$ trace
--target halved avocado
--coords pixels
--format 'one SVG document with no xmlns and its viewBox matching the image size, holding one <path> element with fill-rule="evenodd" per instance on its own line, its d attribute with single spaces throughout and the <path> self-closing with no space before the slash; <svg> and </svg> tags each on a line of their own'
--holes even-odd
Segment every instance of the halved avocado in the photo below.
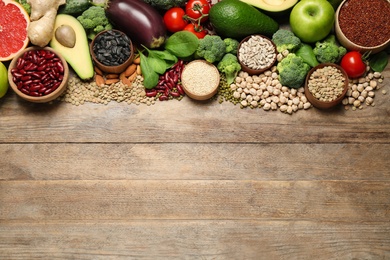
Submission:
<svg viewBox="0 0 390 260">
<path fill-rule="evenodd" d="M 83 80 L 91 79 L 94 75 L 94 71 L 92 59 L 90 53 L 89 44 L 87 36 L 85 31 L 80 22 L 74 17 L 70 15 L 66 14 L 58 14 L 55 21 L 54 32 L 60 27 L 65 25 L 73 29 L 75 37 L 75 42 L 73 47 L 68 47 L 60 43 L 57 39 L 55 32 L 50 42 L 50 45 L 52 48 L 60 53 L 72 68 L 77 75 Z"/>
<path fill-rule="evenodd" d="M 284 14 L 294 6 L 299 0 L 239 0 L 241 1 L 251 5 L 265 12 L 270 15 L 276 15 L 274 16 L 282 15 Z"/>
</svg>

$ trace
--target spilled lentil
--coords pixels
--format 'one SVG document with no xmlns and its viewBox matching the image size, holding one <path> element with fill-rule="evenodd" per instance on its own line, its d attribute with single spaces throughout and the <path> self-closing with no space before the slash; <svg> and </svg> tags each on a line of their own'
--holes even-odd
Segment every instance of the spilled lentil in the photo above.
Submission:
<svg viewBox="0 0 390 260">
<path fill-rule="evenodd" d="M 151 105 L 155 104 L 155 98 L 151 97 L 147 97 L 143 83 L 143 77 L 139 74 L 132 83 L 131 86 L 127 86 L 120 81 L 110 85 L 104 84 L 99 86 L 94 82 L 86 81 L 88 82 L 83 81 L 77 77 L 70 77 L 67 90 L 58 99 L 65 102 L 70 103 L 77 106 L 82 105 L 88 102 L 93 103 L 106 105 L 112 101 L 118 102 L 119 103 L 124 102 L 128 104 L 134 104 L 138 105 L 142 104 Z"/>
</svg>

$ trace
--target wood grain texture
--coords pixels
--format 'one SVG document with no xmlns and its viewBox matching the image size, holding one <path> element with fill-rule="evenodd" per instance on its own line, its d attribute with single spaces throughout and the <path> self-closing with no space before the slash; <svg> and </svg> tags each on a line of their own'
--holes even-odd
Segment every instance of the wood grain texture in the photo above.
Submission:
<svg viewBox="0 0 390 260">
<path fill-rule="evenodd" d="M 390 162 L 389 158 L 390 144 L 271 144 L 240 143 L 236 144 L 213 143 L 209 144 L 201 143 L 107 143 L 103 144 L 67 143 L 21 144 L 0 144 L 0 151 L 4 151 L 0 165 L 2 172 L 0 180 L 220 180 L 350 180 L 368 180 L 385 181 L 390 179 Z"/>
<path fill-rule="evenodd" d="M 242 109 L 229 103 L 219 104 L 216 100 L 200 103 L 186 98 L 181 101 L 160 102 L 152 106 L 111 103 L 107 106 L 90 104 L 77 107 L 66 103 L 30 104 L 19 99 L 10 91 L 0 102 L 0 259 L 83 259 L 202 259 L 274 260 L 351 259 L 390 260 L 390 95 L 377 94 L 375 98 L 376 106 L 356 111 L 347 111 L 340 107 L 331 111 L 321 111 L 313 108 L 290 116 L 279 112 L 266 112 L 260 109 Z M 383 89 L 390 93 L 390 68 L 386 68 Z"/>
<path fill-rule="evenodd" d="M 263 260 L 274 259 L 286 260 L 317 259 L 388 259 L 390 255 L 389 245 L 390 241 L 390 226 L 386 223 L 356 223 L 324 222 L 301 220 L 288 221 L 260 220 L 221 220 L 215 221 L 205 220 L 197 221 L 193 220 L 163 221 L 93 221 L 28 223 L 4 224 L 0 225 L 0 255 L 9 260 L 23 259 L 102 259 L 199 259 L 210 260 L 233 259 Z"/>
<path fill-rule="evenodd" d="M 300 111 L 293 115 L 284 114 L 278 111 L 272 111 L 266 112 L 261 109 L 243 109 L 226 102 L 220 104 L 216 101 L 202 102 L 196 102 L 186 98 L 181 101 L 161 102 L 151 106 L 110 103 L 109 105 L 86 104 L 80 107 L 62 103 L 44 104 L 31 104 L 20 100 L 11 93 L 9 98 L 0 100 L 0 124 L 2 131 L 0 138 L 0 143 L 39 142 L 56 143 L 60 142 L 93 143 L 157 143 L 272 143 L 387 143 L 390 138 L 390 121 L 382 118 L 390 118 L 390 107 L 386 104 L 390 103 L 390 95 L 377 94 L 375 107 L 371 107 L 358 111 L 345 111 L 341 105 L 332 111 L 321 111 L 313 108 L 308 111 Z"/>
<path fill-rule="evenodd" d="M 267 219 L 311 219 L 333 221 L 342 221 L 346 219 L 350 221 L 388 221 L 390 217 L 390 182 L 356 181 L 231 181 L 224 180 L 210 181 L 195 181 L 151 180 L 129 181 L 31 181 L 27 182 L 13 181 L 0 183 L 0 219 L 9 221 L 32 220 L 40 221 L 61 220 L 110 220 L 145 219 Z"/>
</svg>

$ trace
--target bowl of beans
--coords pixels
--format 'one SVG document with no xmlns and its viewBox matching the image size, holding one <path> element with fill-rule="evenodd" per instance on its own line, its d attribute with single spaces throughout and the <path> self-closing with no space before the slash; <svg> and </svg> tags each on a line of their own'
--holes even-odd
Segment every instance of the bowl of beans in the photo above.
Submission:
<svg viewBox="0 0 390 260">
<path fill-rule="evenodd" d="M 98 68 L 104 72 L 108 73 L 119 74 L 123 72 L 133 61 L 134 57 L 134 47 L 130 38 L 126 34 L 121 31 L 114 29 L 106 30 L 99 33 L 95 36 L 90 45 L 90 50 L 92 58 L 94 63 Z"/>
<path fill-rule="evenodd" d="M 306 78 L 304 92 L 305 90 L 305 95 L 309 102 L 315 107 L 321 109 L 328 109 L 336 106 L 342 101 L 346 94 L 349 86 L 349 82 L 348 77 L 346 73 L 342 67 L 336 64 L 332 63 L 322 63 L 311 69 L 308 74 Z"/>
<path fill-rule="evenodd" d="M 13 58 L 9 66 L 8 75 L 9 84 L 16 94 L 27 101 L 38 103 L 45 103 L 53 100 L 60 96 L 67 88 L 69 73 L 69 68 L 67 62 L 60 54 L 50 47 L 28 47 Z"/>
<path fill-rule="evenodd" d="M 268 38 L 262 35 L 256 34 L 254 35 L 250 35 L 245 38 L 240 42 L 237 53 L 237 57 L 243 71 L 244 71 L 251 75 L 258 75 L 272 67 L 276 61 L 277 57 L 277 52 L 275 44 Z"/>
<path fill-rule="evenodd" d="M 335 26 L 335 33 L 339 43 L 349 50 L 356 50 L 354 51 L 377 53 L 387 48 L 390 44 L 390 0 L 372 0 L 368 1 L 354 0 L 344 0 L 339 6 L 336 11 Z"/>
</svg>

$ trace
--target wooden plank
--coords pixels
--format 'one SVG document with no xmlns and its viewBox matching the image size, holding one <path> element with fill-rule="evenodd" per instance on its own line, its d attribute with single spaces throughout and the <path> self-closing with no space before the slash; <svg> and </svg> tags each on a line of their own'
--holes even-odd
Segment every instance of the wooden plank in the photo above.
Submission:
<svg viewBox="0 0 390 260">
<path fill-rule="evenodd" d="M 249 144 L 161 143 L 89 144 L 79 143 L 33 144 L 0 144 L 1 157 L 0 166 L 1 171 L 0 180 L 154 180 L 282 180 L 381 180 L 385 181 L 390 179 L 390 159 L 389 161 L 390 144 Z"/>
<path fill-rule="evenodd" d="M 357 111 L 346 111 L 341 107 L 332 111 L 321 111 L 314 108 L 291 115 L 284 114 L 278 111 L 272 111 L 266 112 L 261 109 L 242 109 L 227 102 L 220 104 L 216 101 L 210 101 L 205 103 L 197 102 L 185 98 L 181 101 L 158 102 L 153 106 L 139 105 L 132 105 L 112 103 L 105 105 L 86 104 L 78 107 L 62 102 L 51 104 L 35 104 L 24 102 L 16 98 L 14 93 L 10 93 L 8 97 L 0 101 L 0 124 L 1 128 L 0 143 L 43 142 L 95 142 L 141 143 L 150 142 L 176 142 L 207 143 L 212 142 L 241 143 L 339 143 L 389 143 L 390 137 L 390 123 L 388 119 L 390 114 L 390 95 L 377 94 L 376 101 L 376 106 Z M 386 84 L 385 90 L 389 88 L 390 84 Z"/>
<path fill-rule="evenodd" d="M 59 220 L 114 220 L 157 219 L 177 220 L 190 219 L 298 219 L 310 219 L 332 221 L 363 221 L 367 222 L 386 221 L 390 220 L 390 181 L 229 181 L 225 180 L 213 181 L 160 181 L 156 180 L 144 181 L 130 180 L 116 181 L 78 181 L 0 181 L 0 220 L 6 222 L 32 220 L 46 221 Z"/>
<path fill-rule="evenodd" d="M 216 221 L 202 220 L 200 221 L 117 221 L 82 222 L 78 223 L 70 222 L 26 223 L 0 224 L 0 258 L 9 260 L 24 259 L 164 259 L 282 259 L 294 260 L 309 259 L 390 259 L 390 227 L 388 223 L 380 222 L 360 223 L 324 222 L 314 222 L 302 220 L 291 221 L 220 220 Z"/>
</svg>

